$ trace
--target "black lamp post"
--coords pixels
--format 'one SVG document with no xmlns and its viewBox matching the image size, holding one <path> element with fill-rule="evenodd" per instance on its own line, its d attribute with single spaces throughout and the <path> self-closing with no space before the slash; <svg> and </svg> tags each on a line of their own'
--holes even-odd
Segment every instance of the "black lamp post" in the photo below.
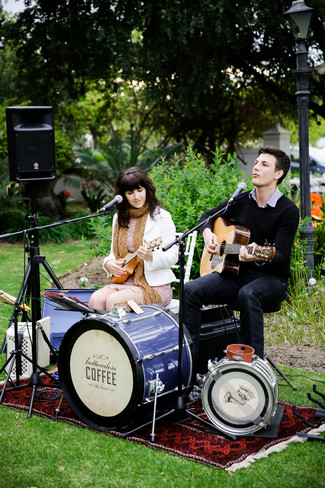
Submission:
<svg viewBox="0 0 325 488">
<path fill-rule="evenodd" d="M 311 273 L 314 268 L 314 237 L 315 231 L 310 221 L 311 213 L 310 190 L 310 170 L 309 147 L 308 111 L 309 97 L 309 80 L 312 70 L 308 64 L 308 50 L 306 46 L 306 40 L 308 36 L 309 28 L 314 9 L 305 5 L 304 0 L 293 1 L 291 8 L 283 14 L 289 18 L 296 45 L 296 58 L 297 68 L 293 71 L 297 77 L 297 92 L 296 92 L 298 108 L 299 134 L 300 181 L 300 197 L 301 219 L 309 217 L 309 222 L 307 226 L 302 229 L 300 235 L 306 242 L 305 263 Z"/>
</svg>

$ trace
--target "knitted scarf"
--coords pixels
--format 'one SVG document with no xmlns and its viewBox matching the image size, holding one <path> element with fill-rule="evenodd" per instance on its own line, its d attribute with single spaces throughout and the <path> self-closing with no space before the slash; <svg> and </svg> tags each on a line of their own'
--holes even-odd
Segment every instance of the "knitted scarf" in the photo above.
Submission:
<svg viewBox="0 0 325 488">
<path fill-rule="evenodd" d="M 143 260 L 140 260 L 134 271 L 133 280 L 135 285 L 141 288 L 144 300 L 144 304 L 157 303 L 161 302 L 161 296 L 155 289 L 149 286 L 145 278 L 144 271 L 144 265 Z M 146 222 L 149 211 L 146 205 L 139 209 L 131 208 L 129 210 L 130 218 L 136 218 L 136 225 L 133 237 L 134 250 L 136 250 L 143 245 L 143 239 Z M 120 227 L 117 220 L 114 228 L 113 251 L 117 259 L 124 258 L 127 254 L 129 252 L 127 248 L 127 237 L 128 227 Z"/>
</svg>

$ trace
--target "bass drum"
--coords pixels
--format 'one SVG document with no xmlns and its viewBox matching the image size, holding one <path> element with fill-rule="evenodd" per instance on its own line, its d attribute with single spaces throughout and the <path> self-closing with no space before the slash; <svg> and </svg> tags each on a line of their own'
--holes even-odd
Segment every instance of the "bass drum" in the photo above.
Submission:
<svg viewBox="0 0 325 488">
<path fill-rule="evenodd" d="M 253 356 L 252 362 L 234 361 L 224 358 L 215 365 L 203 384 L 201 397 L 204 410 L 209 419 L 221 432 L 234 435 L 248 435 L 255 432 L 264 427 L 269 423 L 276 410 L 278 395 L 278 389 L 277 378 L 268 364 L 257 356 Z"/>
<path fill-rule="evenodd" d="M 158 389 L 157 406 L 170 406 L 178 390 L 178 351 L 179 331 L 177 317 L 155 306 L 142 306 L 143 314 L 128 313 L 123 319 L 108 315 L 96 315 L 80 320 L 67 331 L 60 346 L 58 361 L 58 374 L 63 391 L 70 405 L 80 419 L 89 425 L 98 428 L 114 428 L 125 425 L 142 415 L 153 411 L 154 398 L 157 385 L 156 378 L 158 373 L 164 389 Z M 192 359 L 188 340 L 185 336 L 183 340 L 182 369 L 182 388 L 188 388 L 192 372 Z"/>
</svg>

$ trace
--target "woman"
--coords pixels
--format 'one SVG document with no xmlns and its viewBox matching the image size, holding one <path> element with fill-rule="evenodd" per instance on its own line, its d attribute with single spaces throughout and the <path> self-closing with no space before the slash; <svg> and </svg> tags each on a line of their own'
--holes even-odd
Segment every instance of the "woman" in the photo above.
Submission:
<svg viewBox="0 0 325 488">
<path fill-rule="evenodd" d="M 132 167 L 120 173 L 115 184 L 116 194 L 123 196 L 123 201 L 117 205 L 117 213 L 114 215 L 111 252 L 104 260 L 103 267 L 110 279 L 117 277 L 116 282 L 128 277 L 123 284 L 109 284 L 93 293 L 88 304 L 98 310 L 112 310 L 115 305 L 133 300 L 139 305 L 153 303 L 165 306 L 171 301 L 172 297 L 171 281 L 175 281 L 175 276 L 169 267 L 176 263 L 178 258 L 178 251 L 176 245 L 164 252 L 161 247 L 175 239 L 175 226 L 169 213 L 162 208 L 160 203 L 156 196 L 156 190 L 151 180 L 144 171 L 137 167 Z M 137 250 L 138 262 L 132 275 L 128 276 L 118 260 Z M 150 244 L 161 236 L 162 242 L 158 248 L 150 249 Z"/>
</svg>

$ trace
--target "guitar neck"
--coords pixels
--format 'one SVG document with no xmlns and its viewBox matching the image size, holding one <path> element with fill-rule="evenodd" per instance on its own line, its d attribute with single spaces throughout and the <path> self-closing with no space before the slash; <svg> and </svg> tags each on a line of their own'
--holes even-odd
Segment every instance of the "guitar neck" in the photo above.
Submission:
<svg viewBox="0 0 325 488">
<path fill-rule="evenodd" d="M 160 236 L 155 239 L 144 245 L 145 248 L 149 250 L 156 248 L 158 248 L 162 242 L 162 240 L 161 236 Z M 122 265 L 123 268 L 125 266 L 134 259 L 138 254 L 139 249 L 136 250 L 136 251 L 131 254 L 126 256 L 124 261 Z"/>
<path fill-rule="evenodd" d="M 240 250 L 242 246 L 238 244 L 228 244 L 226 243 L 221 245 L 222 251 L 222 253 L 234 255 L 238 255 L 240 254 Z M 246 250 L 247 250 L 249 254 L 253 254 L 254 248 L 255 247 L 248 246 L 244 246 Z"/>
<path fill-rule="evenodd" d="M 246 244 L 245 248 L 250 255 L 254 255 L 261 258 L 265 260 L 271 261 L 275 254 L 275 247 L 269 246 L 247 246 Z M 220 255 L 226 254 L 227 255 L 239 255 L 241 246 L 240 244 L 222 243 L 220 250 Z"/>
<path fill-rule="evenodd" d="M 138 254 L 138 250 L 137 250 L 134 252 L 125 259 L 122 265 L 123 268 L 125 266 L 134 259 Z"/>
</svg>

